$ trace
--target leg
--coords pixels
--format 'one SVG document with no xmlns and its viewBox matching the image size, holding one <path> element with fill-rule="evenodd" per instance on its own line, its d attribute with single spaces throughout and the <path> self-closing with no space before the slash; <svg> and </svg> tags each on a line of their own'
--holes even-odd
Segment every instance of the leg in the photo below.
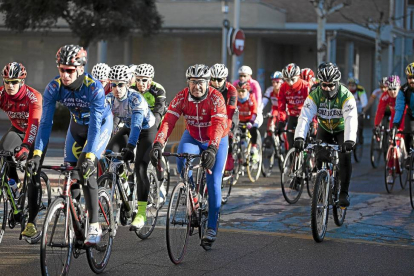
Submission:
<svg viewBox="0 0 414 276">
<path fill-rule="evenodd" d="M 186 153 L 199 154 L 200 150 L 199 146 L 202 144 L 193 138 L 191 136 L 187 130 L 185 130 L 180 141 L 177 151 L 179 153 Z M 185 160 L 181 158 L 176 158 L 177 164 L 177 168 L 178 172 L 183 179 L 183 174 L 183 170 L 185 162 Z M 190 169 L 189 176 L 191 180 L 192 178 L 192 172 Z"/>
<path fill-rule="evenodd" d="M 351 156 L 351 152 L 345 153 L 340 152 L 342 153 L 339 153 L 339 168 L 340 166 L 339 174 L 339 178 L 341 185 L 341 189 L 340 193 L 339 202 L 340 206 L 347 207 L 349 206 L 349 198 L 348 193 L 352 171 Z M 336 135 L 336 139 L 339 145 L 342 145 L 344 141 L 344 134 L 342 131 L 340 134 Z"/>
<path fill-rule="evenodd" d="M 298 121 L 298 117 L 293 116 L 289 116 L 288 119 L 287 128 L 287 132 L 288 148 L 289 150 L 292 146 L 293 147 L 294 138 L 294 134 L 296 126 Z"/>
</svg>

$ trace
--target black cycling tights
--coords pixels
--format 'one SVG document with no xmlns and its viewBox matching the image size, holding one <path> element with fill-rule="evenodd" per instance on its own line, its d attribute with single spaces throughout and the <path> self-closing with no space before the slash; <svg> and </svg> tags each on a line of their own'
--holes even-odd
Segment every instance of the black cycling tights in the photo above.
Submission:
<svg viewBox="0 0 414 276">
<path fill-rule="evenodd" d="M 287 122 L 287 131 L 288 149 L 289 149 L 293 147 L 295 130 L 296 127 L 298 122 L 298 117 L 293 116 L 289 116 Z"/>
<path fill-rule="evenodd" d="M 348 188 L 349 188 L 352 171 L 351 158 L 351 153 L 339 153 L 339 178 L 341 182 L 341 192 L 348 192 Z M 342 145 L 344 141 L 344 131 L 337 133 L 332 134 L 323 129 L 320 125 L 317 131 L 317 140 L 321 140 L 326 143 Z M 321 166 L 321 162 L 316 162 L 319 169 Z"/>
</svg>

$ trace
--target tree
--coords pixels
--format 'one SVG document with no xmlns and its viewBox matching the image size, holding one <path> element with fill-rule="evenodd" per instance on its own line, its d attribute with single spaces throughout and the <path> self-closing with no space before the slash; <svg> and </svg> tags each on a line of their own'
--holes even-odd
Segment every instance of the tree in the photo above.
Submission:
<svg viewBox="0 0 414 276">
<path fill-rule="evenodd" d="M 2 0 L 0 3 L 0 12 L 5 13 L 5 27 L 11 30 L 21 32 L 28 29 L 44 31 L 45 32 L 53 28 L 58 28 L 57 23 L 60 18 L 64 19 L 68 24 L 70 29 L 79 39 L 79 45 L 86 48 L 93 42 L 117 37 L 120 38 L 127 36 L 132 30 L 139 29 L 146 37 L 155 33 L 162 27 L 162 19 L 156 8 L 154 0 L 125 0 L 121 1 L 111 0 L 74 0 L 70 1 L 54 0 Z"/>
</svg>

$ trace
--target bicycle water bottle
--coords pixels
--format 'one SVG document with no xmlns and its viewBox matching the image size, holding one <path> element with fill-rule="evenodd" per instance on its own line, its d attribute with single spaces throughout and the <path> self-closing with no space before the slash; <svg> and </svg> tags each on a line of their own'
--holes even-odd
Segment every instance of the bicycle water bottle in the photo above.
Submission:
<svg viewBox="0 0 414 276">
<path fill-rule="evenodd" d="M 18 198 L 19 196 L 19 192 L 17 184 L 15 180 L 13 179 L 9 179 L 8 184 L 10 187 L 13 194 L 14 198 Z"/>
</svg>

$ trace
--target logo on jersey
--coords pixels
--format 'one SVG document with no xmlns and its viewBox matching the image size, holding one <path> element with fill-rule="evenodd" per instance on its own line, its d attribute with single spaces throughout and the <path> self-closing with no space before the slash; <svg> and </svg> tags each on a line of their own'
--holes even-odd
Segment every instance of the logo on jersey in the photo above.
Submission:
<svg viewBox="0 0 414 276">
<path fill-rule="evenodd" d="M 75 141 L 72 146 L 72 152 L 76 159 L 79 159 L 79 157 L 82 152 L 83 147 L 81 146 Z"/>
</svg>

